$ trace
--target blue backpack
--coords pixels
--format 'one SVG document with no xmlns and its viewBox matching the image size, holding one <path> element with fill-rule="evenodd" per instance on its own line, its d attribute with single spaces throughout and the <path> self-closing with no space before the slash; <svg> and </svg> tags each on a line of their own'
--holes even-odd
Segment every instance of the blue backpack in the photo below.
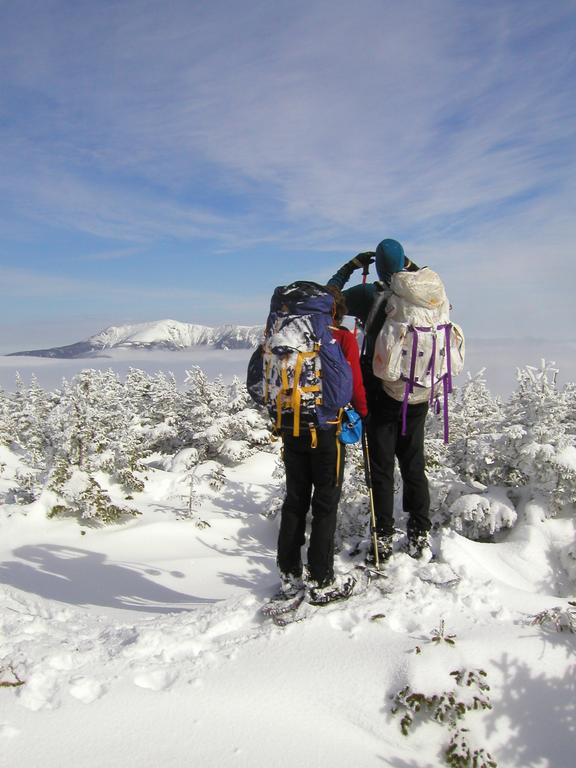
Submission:
<svg viewBox="0 0 576 768">
<path fill-rule="evenodd" d="M 248 367 L 247 388 L 254 401 L 267 407 L 278 431 L 289 429 L 298 437 L 302 429 L 314 433 L 316 428 L 325 428 L 340 421 L 340 410 L 350 401 L 352 394 L 352 371 L 339 343 L 334 338 L 330 329 L 333 323 L 334 296 L 323 286 L 312 282 L 299 281 L 276 288 L 272 297 L 263 343 L 253 354 Z"/>
</svg>

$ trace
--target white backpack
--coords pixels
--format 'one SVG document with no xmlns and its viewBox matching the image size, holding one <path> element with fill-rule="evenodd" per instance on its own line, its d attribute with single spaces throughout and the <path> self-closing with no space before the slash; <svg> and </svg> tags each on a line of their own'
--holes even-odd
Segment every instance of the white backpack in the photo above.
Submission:
<svg viewBox="0 0 576 768">
<path fill-rule="evenodd" d="M 404 271 L 394 274 L 391 281 L 392 295 L 388 298 L 386 308 L 387 317 L 376 339 L 372 364 L 374 374 L 385 382 L 404 382 L 403 403 L 403 435 L 406 429 L 406 416 L 409 399 L 416 387 L 430 390 L 429 400 L 431 404 L 436 400 L 437 407 L 440 385 L 443 389 L 444 409 L 444 440 L 448 440 L 447 395 L 452 391 L 452 377 L 460 373 L 464 365 L 465 341 L 461 328 L 450 320 L 450 306 L 443 283 L 437 273 L 427 267 L 413 272 Z"/>
</svg>

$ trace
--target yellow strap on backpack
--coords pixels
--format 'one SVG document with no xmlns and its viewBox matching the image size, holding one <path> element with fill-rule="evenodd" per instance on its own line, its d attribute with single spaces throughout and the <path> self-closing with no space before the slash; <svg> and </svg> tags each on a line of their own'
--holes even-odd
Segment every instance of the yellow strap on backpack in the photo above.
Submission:
<svg viewBox="0 0 576 768">
<path fill-rule="evenodd" d="M 291 403 L 293 414 L 293 435 L 297 438 L 300 434 L 300 416 L 301 394 L 299 383 L 304 360 L 303 359 L 305 353 L 299 352 L 296 361 L 294 373 L 294 384 L 292 392 L 292 398 Z"/>
<path fill-rule="evenodd" d="M 310 425 L 309 430 L 310 428 L 311 444 L 311 448 L 316 449 L 318 444 L 316 429 L 314 425 Z"/>
</svg>

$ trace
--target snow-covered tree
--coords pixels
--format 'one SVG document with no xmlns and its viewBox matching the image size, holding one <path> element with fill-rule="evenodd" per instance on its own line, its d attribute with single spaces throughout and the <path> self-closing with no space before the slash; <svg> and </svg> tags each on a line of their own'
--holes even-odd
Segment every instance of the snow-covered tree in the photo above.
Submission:
<svg viewBox="0 0 576 768">
<path fill-rule="evenodd" d="M 261 448 L 269 444 L 270 440 L 271 425 L 269 419 L 252 406 L 244 387 L 236 378 L 231 385 L 226 385 L 220 377 L 210 382 L 203 371 L 197 366 L 187 372 L 185 383 L 187 387 L 182 400 L 181 411 L 181 429 L 182 441 L 197 448 L 199 461 L 219 457 L 227 463 L 236 463 L 249 455 L 257 448 Z"/>
<path fill-rule="evenodd" d="M 150 410 L 148 414 L 152 427 L 149 437 L 151 449 L 163 452 L 172 452 L 181 445 L 178 433 L 179 408 L 181 397 L 176 381 L 172 373 L 158 372 L 152 379 L 150 394 Z"/>
<path fill-rule="evenodd" d="M 52 443 L 47 424 L 47 418 L 58 398 L 58 393 L 48 393 L 41 389 L 35 376 L 32 376 L 30 386 L 26 386 L 18 373 L 16 377 L 15 391 L 10 395 L 4 395 L 2 409 L 1 429 L 3 434 L 3 441 L 7 444 L 14 443 L 27 452 L 29 465 L 37 469 L 43 467 L 46 462 L 46 455 Z"/>
<path fill-rule="evenodd" d="M 498 480 L 505 485 L 531 486 L 533 493 L 543 494 L 550 499 L 553 511 L 557 511 L 563 504 L 576 501 L 576 481 L 558 462 L 558 455 L 574 444 L 574 436 L 568 433 L 568 392 L 559 389 L 557 382 L 557 369 L 543 360 L 540 368 L 528 366 L 518 372 L 518 385 L 505 410 L 505 422 L 500 439 L 496 445 L 499 449 L 497 467 L 499 471 Z"/>
<path fill-rule="evenodd" d="M 470 376 L 463 386 L 456 388 L 450 398 L 449 411 L 449 428 L 450 440 L 446 446 L 443 442 L 443 420 L 430 413 L 428 420 L 426 438 L 427 470 L 433 473 L 436 469 L 448 467 L 456 471 L 460 479 L 487 482 L 492 458 L 487 448 L 487 439 L 500 429 L 503 414 L 501 401 L 491 395 L 487 387 L 483 369 L 474 376 Z"/>
<path fill-rule="evenodd" d="M 431 471 L 431 487 L 438 486 L 445 496 L 437 506 L 441 518 L 473 538 L 489 535 L 502 528 L 511 526 L 516 518 L 508 504 L 509 499 L 524 499 L 538 495 L 548 499 L 548 505 L 553 513 L 565 504 L 576 501 L 576 475 L 570 462 L 560 460 L 568 448 L 574 445 L 574 435 L 570 433 L 569 405 L 573 392 L 572 387 L 560 390 L 557 384 L 557 369 L 544 361 L 540 368 L 527 367 L 517 372 L 517 389 L 504 405 L 490 396 L 482 381 L 471 380 L 462 390 L 452 410 L 455 438 L 446 449 L 446 463 Z M 508 490 L 507 500 L 494 491 L 498 486 Z"/>
<path fill-rule="evenodd" d="M 142 490 L 143 484 L 135 474 L 139 469 L 138 440 L 134 440 L 130 433 L 131 413 L 126 407 L 124 388 L 112 371 L 84 370 L 69 382 L 64 382 L 60 400 L 52 412 L 50 420 L 53 432 L 60 435 L 48 481 L 48 488 L 58 496 L 54 508 L 57 512 L 70 511 L 84 518 L 97 518 L 107 523 L 119 517 L 118 506 L 111 501 L 103 485 L 105 475 L 112 482 L 118 482 L 128 492 Z M 126 508 L 122 512 L 133 512 Z"/>
<path fill-rule="evenodd" d="M 272 425 L 266 412 L 253 406 L 243 383 L 237 379 L 227 385 L 221 377 L 211 381 L 198 366 L 187 372 L 184 391 L 179 389 L 172 374 L 148 374 L 132 368 L 123 382 L 111 371 L 84 370 L 55 392 L 44 392 L 33 378 L 28 387 L 18 378 L 14 393 L 0 392 L 0 439 L 18 453 L 21 460 L 12 497 L 26 504 L 45 489 L 53 495 L 55 513 L 66 512 L 109 521 L 131 511 L 123 502 L 144 488 L 146 464 L 171 465 L 177 452 L 186 453 L 187 488 L 191 488 L 195 511 L 200 509 L 207 473 L 219 483 L 225 482 L 225 467 L 236 464 L 258 450 L 275 451 L 270 439 Z M 531 494 L 548 496 L 552 510 L 576 499 L 575 386 L 558 389 L 555 368 L 545 364 L 540 369 L 528 368 L 518 373 L 518 388 L 506 404 L 490 395 L 482 371 L 455 391 L 450 402 L 450 442 L 446 447 L 442 440 L 442 420 L 431 416 L 427 429 L 426 447 L 433 512 L 437 523 L 452 525 L 472 538 L 487 536 L 515 522 L 514 502 Z M 341 499 L 339 533 L 343 540 L 366 534 L 369 510 L 360 445 L 349 448 Z"/>
</svg>

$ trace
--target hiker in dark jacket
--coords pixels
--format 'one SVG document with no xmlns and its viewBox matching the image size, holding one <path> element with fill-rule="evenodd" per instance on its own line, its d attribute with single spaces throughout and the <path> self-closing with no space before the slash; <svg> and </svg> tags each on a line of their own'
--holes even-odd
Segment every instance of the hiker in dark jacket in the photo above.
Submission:
<svg viewBox="0 0 576 768">
<path fill-rule="evenodd" d="M 286 494 L 281 513 L 281 521 L 278 542 L 277 562 L 282 581 L 282 590 L 287 597 L 303 589 L 301 550 L 306 538 L 306 520 L 310 505 L 312 511 L 311 532 L 308 550 L 310 601 L 322 603 L 348 596 L 354 583 L 351 577 L 334 575 L 334 540 L 345 458 L 344 445 L 338 441 L 337 425 L 316 430 L 316 445 L 312 443 L 308 430 L 295 437 L 289 430 L 282 432 L 283 446 L 283 457 L 286 473 Z M 329 290 L 335 297 L 334 324 L 330 329 L 352 368 L 353 386 L 352 405 L 363 418 L 367 415 L 367 407 L 359 361 L 358 343 L 351 332 L 339 326 L 346 309 L 341 292 L 333 286 Z"/>
<path fill-rule="evenodd" d="M 397 456 L 403 483 L 403 508 L 407 515 L 408 552 L 415 557 L 430 557 L 428 532 L 431 526 L 429 515 L 430 498 L 425 468 L 424 443 L 424 429 L 428 406 L 428 391 L 411 393 L 408 403 L 406 425 L 406 433 L 402 435 L 402 403 L 405 385 L 401 382 L 384 382 L 375 376 L 372 369 L 372 360 L 375 340 L 386 319 L 386 303 L 391 294 L 389 286 L 392 275 L 403 270 L 413 271 L 420 269 L 406 257 L 402 245 L 394 239 L 386 239 L 379 243 L 375 252 L 362 252 L 341 267 L 327 283 L 342 289 L 355 271 L 361 268 L 367 269 L 374 260 L 380 281 L 358 285 L 343 291 L 348 313 L 359 320 L 365 333 L 361 365 L 369 412 L 366 427 L 370 458 L 379 560 L 383 562 L 389 558 L 393 551 L 394 517 L 394 464 Z"/>
</svg>

